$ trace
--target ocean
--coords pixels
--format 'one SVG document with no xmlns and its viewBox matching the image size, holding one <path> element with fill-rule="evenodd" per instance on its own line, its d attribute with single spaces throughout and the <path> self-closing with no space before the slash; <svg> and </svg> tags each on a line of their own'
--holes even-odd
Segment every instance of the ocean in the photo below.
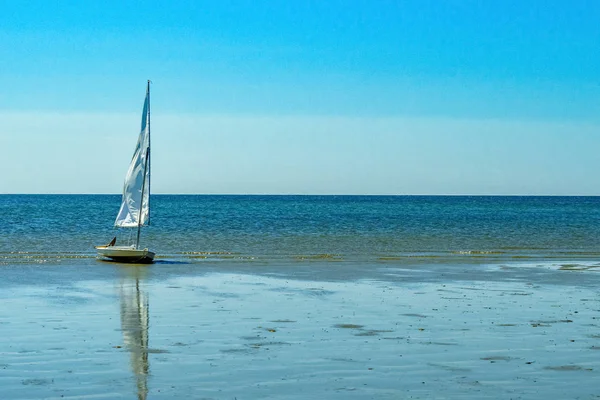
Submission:
<svg viewBox="0 0 600 400">
<path fill-rule="evenodd" d="M 151 225 L 143 230 L 141 242 L 157 253 L 156 263 L 144 266 L 97 261 L 94 246 L 124 235 L 111 227 L 121 202 L 119 195 L 0 195 L 0 398 L 15 400 L 54 399 L 285 399 L 496 399 L 599 398 L 600 366 L 600 197 L 406 196 L 273 196 L 153 195 L 151 199 Z"/>
<path fill-rule="evenodd" d="M 155 251 L 159 260 L 194 262 L 224 259 L 289 262 L 319 259 L 358 261 L 412 262 L 416 260 L 437 261 L 479 261 L 483 258 L 508 260 L 543 259 L 591 259 L 600 257 L 600 197 L 442 196 L 283 196 L 239 195 L 153 195 L 151 199 L 151 224 L 142 231 L 141 244 Z M 0 195 L 0 263 L 67 263 L 74 260 L 95 260 L 95 245 L 107 243 L 114 236 L 128 236 L 112 227 L 120 202 L 120 195 Z"/>
</svg>

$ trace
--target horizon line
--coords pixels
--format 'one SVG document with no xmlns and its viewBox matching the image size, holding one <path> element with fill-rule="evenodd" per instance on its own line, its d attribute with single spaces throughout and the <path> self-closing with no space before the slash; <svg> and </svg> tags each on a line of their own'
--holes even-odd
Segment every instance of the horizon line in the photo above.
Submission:
<svg viewBox="0 0 600 400">
<path fill-rule="evenodd" d="M 150 196 L 274 196 L 291 196 L 324 197 L 328 196 L 332 197 L 336 196 L 357 197 L 452 197 L 600 197 L 600 194 L 367 194 L 329 193 L 325 194 L 311 193 L 218 193 L 155 193 Z M 52 196 L 119 196 L 123 193 L 0 193 L 0 196 L 41 196 L 45 195 Z"/>
</svg>

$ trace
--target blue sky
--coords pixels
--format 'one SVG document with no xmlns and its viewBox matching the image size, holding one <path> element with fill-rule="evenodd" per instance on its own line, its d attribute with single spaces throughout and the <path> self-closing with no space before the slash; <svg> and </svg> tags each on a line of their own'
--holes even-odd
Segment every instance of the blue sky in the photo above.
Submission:
<svg viewBox="0 0 600 400">
<path fill-rule="evenodd" d="M 141 2 L 0 1 L 0 169 L 0 193 L 118 193 L 136 140 L 146 79 L 152 79 L 153 189 L 155 193 L 448 194 L 600 194 L 600 50 L 600 3 L 593 1 L 201 1 Z"/>
</svg>

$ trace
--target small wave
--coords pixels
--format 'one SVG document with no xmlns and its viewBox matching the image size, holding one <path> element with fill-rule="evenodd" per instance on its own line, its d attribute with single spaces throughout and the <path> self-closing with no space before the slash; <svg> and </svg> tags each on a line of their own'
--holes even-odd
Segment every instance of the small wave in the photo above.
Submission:
<svg viewBox="0 0 600 400">
<path fill-rule="evenodd" d="M 0 252 L 0 263 L 5 264 L 27 264 L 53 263 L 60 262 L 61 260 L 70 259 L 88 259 L 95 258 L 95 255 L 86 254 L 71 252 L 31 252 L 15 251 L 13 252 Z"/>
<path fill-rule="evenodd" d="M 484 255 L 505 254 L 507 253 L 503 251 L 493 250 L 462 250 L 458 251 L 455 251 L 451 252 L 452 254 L 467 255 Z"/>
<path fill-rule="evenodd" d="M 172 254 L 176 257 L 180 257 L 185 259 L 194 260 L 233 260 L 252 261 L 258 259 L 258 257 L 251 255 L 246 255 L 239 253 L 235 252 L 217 251 L 186 251 L 184 252 Z"/>
<path fill-rule="evenodd" d="M 325 254 L 302 255 L 300 255 L 294 256 L 294 259 L 303 261 L 306 260 L 316 260 L 335 261 L 339 261 L 344 260 L 342 256 L 338 254 L 330 254 L 325 253 Z"/>
<path fill-rule="evenodd" d="M 189 255 L 237 255 L 241 253 L 239 253 L 223 251 L 185 251 L 178 254 Z"/>
</svg>

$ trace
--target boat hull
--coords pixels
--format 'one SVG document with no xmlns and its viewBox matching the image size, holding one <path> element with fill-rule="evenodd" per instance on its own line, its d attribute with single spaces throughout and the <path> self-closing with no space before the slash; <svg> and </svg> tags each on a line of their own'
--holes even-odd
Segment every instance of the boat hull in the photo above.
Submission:
<svg viewBox="0 0 600 400">
<path fill-rule="evenodd" d="M 155 253 L 147 249 L 137 249 L 133 247 L 119 246 L 96 246 L 97 252 L 99 257 L 112 261 L 124 263 L 152 263 L 155 257 Z"/>
</svg>

